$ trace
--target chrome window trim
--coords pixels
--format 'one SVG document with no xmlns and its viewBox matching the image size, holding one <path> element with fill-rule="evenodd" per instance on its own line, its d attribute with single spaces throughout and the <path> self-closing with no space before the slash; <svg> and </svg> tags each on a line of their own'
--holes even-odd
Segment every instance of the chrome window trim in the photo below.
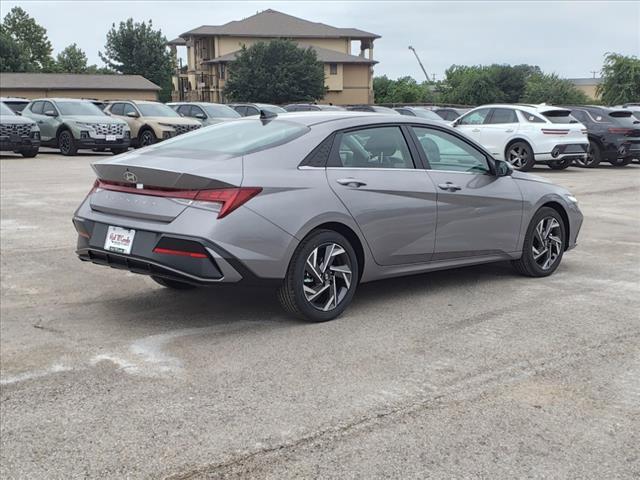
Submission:
<svg viewBox="0 0 640 480">
<path fill-rule="evenodd" d="M 449 170 L 428 169 L 414 168 L 410 169 L 404 168 L 377 168 L 355 167 L 327 167 L 305 166 L 297 166 L 298 170 L 351 170 L 374 171 L 407 171 L 434 172 L 453 173 L 471 175 L 492 175 L 491 172 L 480 173 Z"/>
</svg>

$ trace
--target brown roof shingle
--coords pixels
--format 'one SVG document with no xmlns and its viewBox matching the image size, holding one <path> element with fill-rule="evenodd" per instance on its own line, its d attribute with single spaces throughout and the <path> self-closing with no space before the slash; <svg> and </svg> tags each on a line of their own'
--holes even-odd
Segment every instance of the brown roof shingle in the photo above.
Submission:
<svg viewBox="0 0 640 480">
<path fill-rule="evenodd" d="M 45 73 L 0 73 L 0 89 L 45 89 L 68 90 L 146 90 L 158 91 L 162 89 L 159 86 L 140 75 L 98 74 Z"/>
<path fill-rule="evenodd" d="M 223 25 L 204 25 L 184 33 L 179 36 L 184 37 L 191 35 L 249 36 L 256 37 L 267 37 L 346 38 L 380 38 L 379 35 L 353 28 L 339 28 L 320 23 L 309 21 L 273 10 L 268 9 L 242 20 L 229 22 Z"/>
</svg>

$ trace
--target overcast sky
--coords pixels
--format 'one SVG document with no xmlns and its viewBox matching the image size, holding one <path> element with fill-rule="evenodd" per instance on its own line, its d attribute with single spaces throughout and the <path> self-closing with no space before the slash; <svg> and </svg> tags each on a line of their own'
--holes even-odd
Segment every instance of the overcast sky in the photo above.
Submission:
<svg viewBox="0 0 640 480">
<path fill-rule="evenodd" d="M 111 24 L 132 17 L 137 21 L 150 19 L 170 39 L 201 24 L 217 25 L 244 18 L 267 8 L 338 27 L 354 27 L 381 35 L 374 45 L 374 58 L 380 62 L 375 68 L 375 75 L 385 74 L 393 78 L 408 75 L 420 80 L 424 77 L 407 45 L 413 45 L 418 52 L 429 74 L 435 73 L 439 80 L 450 64 L 524 63 L 538 65 L 546 72 L 554 72 L 566 78 L 593 76 L 591 71 L 599 71 L 605 52 L 612 52 L 640 56 L 640 1 L 608 2 L 586 1 L 552 2 L 522 2 L 518 1 L 486 2 L 409 2 L 393 1 L 341 2 L 322 1 L 290 2 L 136 1 L 23 1 L 1 0 L 0 7 L 2 18 L 15 5 L 19 5 L 46 28 L 56 53 L 74 41 L 86 52 L 91 63 L 101 64 L 97 52 L 104 48 L 106 34 Z"/>
</svg>

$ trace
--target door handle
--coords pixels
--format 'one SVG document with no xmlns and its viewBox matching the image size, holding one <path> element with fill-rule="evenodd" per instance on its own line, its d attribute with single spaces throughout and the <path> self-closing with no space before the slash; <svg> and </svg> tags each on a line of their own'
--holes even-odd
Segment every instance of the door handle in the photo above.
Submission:
<svg viewBox="0 0 640 480">
<path fill-rule="evenodd" d="M 438 184 L 438 187 L 443 190 L 452 192 L 460 190 L 463 188 L 450 182 L 447 182 L 445 183 Z"/>
<path fill-rule="evenodd" d="M 358 180 L 354 178 L 341 178 L 343 179 L 339 179 L 335 180 L 341 185 L 348 186 L 353 186 L 357 188 L 361 187 L 362 186 L 366 186 L 366 183 Z"/>
<path fill-rule="evenodd" d="M 515 130 L 513 129 L 508 129 L 506 130 L 505 131 L 505 132 L 510 133 L 511 133 Z"/>
</svg>

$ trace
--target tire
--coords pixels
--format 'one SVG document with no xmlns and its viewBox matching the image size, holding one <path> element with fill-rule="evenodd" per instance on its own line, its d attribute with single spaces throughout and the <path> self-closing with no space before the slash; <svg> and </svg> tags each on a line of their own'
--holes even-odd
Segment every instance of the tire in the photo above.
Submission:
<svg viewBox="0 0 640 480">
<path fill-rule="evenodd" d="M 602 159 L 602 152 L 601 148 L 598 144 L 594 142 L 590 142 L 588 150 L 587 155 L 584 159 L 578 159 L 575 161 L 578 166 L 585 168 L 594 168 L 598 166 Z"/>
<path fill-rule="evenodd" d="M 178 290 L 189 290 L 197 288 L 196 286 L 190 284 L 177 281 L 160 277 L 154 276 L 150 277 L 157 283 L 167 288 Z"/>
<path fill-rule="evenodd" d="M 563 218 L 556 210 L 549 207 L 542 207 L 533 217 L 527 229 L 521 258 L 512 262 L 513 267 L 522 275 L 533 277 L 543 277 L 551 275 L 557 268 L 561 262 L 566 242 L 566 227 Z M 551 227 L 548 235 L 544 232 Z"/>
<path fill-rule="evenodd" d="M 139 133 L 138 142 L 138 147 L 143 147 L 157 143 L 157 138 L 152 129 L 146 128 Z"/>
<path fill-rule="evenodd" d="M 20 151 L 21 155 L 26 158 L 33 158 L 37 155 L 39 151 L 39 147 L 34 147 L 29 149 Z"/>
<path fill-rule="evenodd" d="M 631 157 L 625 157 L 623 158 L 618 158 L 615 160 L 611 160 L 610 162 L 613 166 L 620 167 L 626 166 L 630 164 L 634 159 Z"/>
<path fill-rule="evenodd" d="M 567 168 L 572 165 L 573 161 L 572 159 L 566 159 L 562 160 L 558 160 L 547 163 L 547 166 L 553 170 L 563 170 Z"/>
<path fill-rule="evenodd" d="M 511 164 L 514 169 L 521 171 L 528 171 L 532 169 L 535 164 L 535 157 L 532 149 L 529 144 L 523 141 L 516 141 L 508 146 L 505 152 L 505 160 Z"/>
<path fill-rule="evenodd" d="M 277 293 L 278 299 L 286 312 L 298 318 L 314 322 L 321 322 L 331 320 L 339 316 L 349 305 L 355 292 L 359 278 L 359 266 L 355 252 L 346 238 L 337 232 L 330 230 L 320 230 L 313 232 L 302 241 L 292 256 L 285 278 Z M 326 254 L 332 259 L 329 263 L 324 262 Z"/>
<path fill-rule="evenodd" d="M 76 155 L 78 148 L 72 133 L 66 129 L 60 132 L 57 139 L 58 143 L 58 147 L 61 153 L 66 156 L 72 156 Z"/>
<path fill-rule="evenodd" d="M 126 148 L 112 148 L 111 151 L 113 155 L 117 155 L 125 152 L 129 149 Z"/>
</svg>

